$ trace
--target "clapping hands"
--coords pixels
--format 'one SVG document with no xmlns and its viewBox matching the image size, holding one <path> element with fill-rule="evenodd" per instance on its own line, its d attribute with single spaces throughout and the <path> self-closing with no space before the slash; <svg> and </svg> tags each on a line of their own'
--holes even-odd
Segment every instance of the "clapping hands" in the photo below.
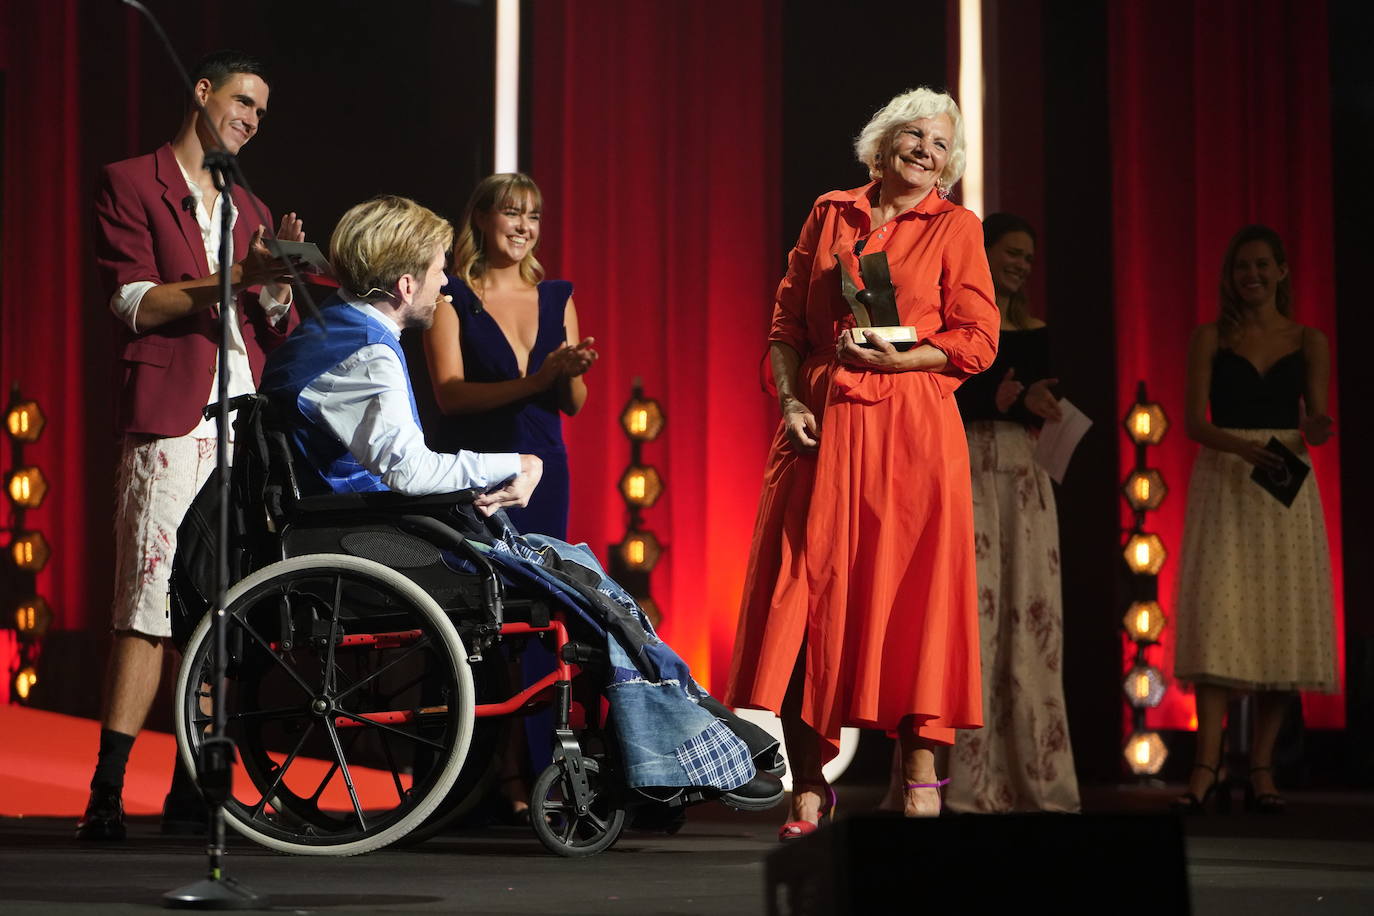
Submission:
<svg viewBox="0 0 1374 916">
<path fill-rule="evenodd" d="M 1010 367 L 997 387 L 994 398 L 995 406 L 998 412 L 1004 414 L 1009 411 L 1024 389 L 1023 385 L 1015 379 L 1015 369 Z"/>
<path fill-rule="evenodd" d="M 274 257 L 265 240 L 266 228 L 260 225 L 252 236 L 247 254 L 241 262 L 241 284 L 250 286 L 261 283 L 271 284 L 270 294 L 280 302 L 289 295 L 290 272 L 284 260 Z M 276 240 L 295 242 L 304 241 L 303 222 L 294 211 L 283 215 L 276 234 Z"/>
<path fill-rule="evenodd" d="M 1049 421 L 1058 421 L 1062 419 L 1062 410 L 1056 397 L 1050 389 L 1059 382 L 1057 378 L 1047 378 L 1038 380 L 1030 385 L 1026 392 L 1025 403 L 1027 409 L 1037 416 Z"/>
<path fill-rule="evenodd" d="M 1057 421 L 1062 419 L 1062 411 L 1058 400 L 1050 389 L 1059 382 L 1057 378 L 1041 379 L 1033 383 L 1027 388 L 1015 379 L 1015 369 L 1010 367 L 999 384 L 994 396 L 995 406 L 1000 413 L 1006 414 L 1025 391 L 1024 403 L 1027 409 L 1035 415 L 1049 421 Z"/>
<path fill-rule="evenodd" d="M 548 387 L 565 378 L 569 379 L 577 377 L 588 371 L 598 358 L 599 354 L 593 347 L 595 340 L 591 337 L 587 337 L 575 345 L 563 343 L 545 359 L 536 376 Z"/>
</svg>

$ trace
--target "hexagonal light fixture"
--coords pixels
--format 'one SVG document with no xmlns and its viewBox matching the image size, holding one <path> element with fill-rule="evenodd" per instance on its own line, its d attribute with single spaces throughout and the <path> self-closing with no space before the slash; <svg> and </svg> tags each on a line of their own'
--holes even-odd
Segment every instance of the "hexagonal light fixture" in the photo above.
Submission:
<svg viewBox="0 0 1374 916">
<path fill-rule="evenodd" d="M 1122 489 L 1128 504 L 1137 512 L 1157 509 L 1167 494 L 1167 488 L 1159 470 L 1147 469 L 1133 471 L 1124 483 Z"/>
<path fill-rule="evenodd" d="M 1123 552 L 1127 563 L 1133 573 L 1140 574 L 1157 575 L 1164 564 L 1167 554 L 1159 537 L 1152 533 L 1138 533 L 1131 536 Z"/>
<path fill-rule="evenodd" d="M 1133 442 L 1138 445 L 1159 445 L 1169 427 L 1169 422 L 1161 406 L 1155 403 L 1136 403 L 1131 408 L 1125 418 L 1124 423 L 1127 432 Z"/>
<path fill-rule="evenodd" d="M 631 529 L 617 548 L 623 562 L 628 569 L 645 572 L 651 572 L 661 556 L 662 548 L 656 536 L 652 532 Z"/>
<path fill-rule="evenodd" d="M 53 615 L 47 602 L 40 596 L 32 596 L 20 602 L 15 610 L 14 618 L 16 630 L 21 638 L 30 639 L 39 639 L 45 634 L 51 623 Z"/>
<path fill-rule="evenodd" d="M 662 614 L 661 610 L 654 599 L 647 597 L 635 598 L 637 603 L 655 630 L 660 626 L 662 619 Z"/>
<path fill-rule="evenodd" d="M 1167 749 L 1159 735 L 1151 730 L 1131 734 L 1122 753 L 1133 774 L 1140 776 L 1157 774 L 1163 766 L 1168 756 Z"/>
<path fill-rule="evenodd" d="M 14 471 L 9 478 L 7 488 L 10 498 L 16 505 L 26 508 L 36 508 L 42 503 L 48 488 L 41 471 L 36 467 L 25 467 Z"/>
<path fill-rule="evenodd" d="M 21 701 L 27 700 L 38 681 L 35 669 L 31 666 L 23 668 L 15 677 L 14 686 L 15 692 Z"/>
<path fill-rule="evenodd" d="M 26 532 L 17 536 L 11 544 L 11 556 L 16 568 L 25 572 L 36 573 L 42 570 L 50 556 L 50 549 L 41 532 Z"/>
<path fill-rule="evenodd" d="M 645 442 L 654 440 L 659 436 L 665 424 L 665 420 L 661 407 L 655 399 L 642 397 L 637 386 L 634 395 L 623 411 L 620 420 L 623 430 L 633 440 Z"/>
<path fill-rule="evenodd" d="M 1136 601 L 1130 605 L 1123 619 L 1123 626 L 1133 641 L 1152 643 L 1157 641 L 1166 623 L 1166 618 L 1158 601 Z"/>
<path fill-rule="evenodd" d="M 647 508 L 653 506 L 663 492 L 663 486 L 661 478 L 657 470 L 651 466 L 632 466 L 626 470 L 619 483 L 620 490 L 627 503 L 638 508 Z"/>
<path fill-rule="evenodd" d="M 1123 689 L 1130 704 L 1136 708 L 1155 708 L 1162 701 L 1166 688 L 1163 676 L 1159 670 L 1147 664 L 1137 664 L 1128 672 L 1123 681 Z"/>
<path fill-rule="evenodd" d="M 38 439 L 46 423 L 46 419 L 35 401 L 25 401 L 11 406 L 6 416 L 6 428 L 11 437 L 19 442 L 32 443 Z"/>
</svg>

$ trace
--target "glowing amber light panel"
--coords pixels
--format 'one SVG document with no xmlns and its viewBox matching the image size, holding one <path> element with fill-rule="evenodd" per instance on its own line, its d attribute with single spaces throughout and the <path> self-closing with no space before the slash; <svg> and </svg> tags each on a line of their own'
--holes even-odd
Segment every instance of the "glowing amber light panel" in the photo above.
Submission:
<svg viewBox="0 0 1374 916">
<path fill-rule="evenodd" d="M 1167 758 L 1168 754 L 1161 737 L 1156 732 L 1137 732 L 1131 736 L 1126 745 L 1123 754 L 1130 769 L 1136 775 L 1154 775 L 1159 772 Z"/>
<path fill-rule="evenodd" d="M 34 596 L 20 603 L 15 610 L 14 620 L 16 629 L 21 636 L 27 638 L 41 638 L 46 632 L 51 623 L 52 617 L 52 612 L 45 600 L 39 596 Z"/>
<path fill-rule="evenodd" d="M 1123 625 L 1132 640 L 1139 642 L 1157 642 L 1167 621 L 1157 601 L 1143 601 L 1133 603 L 1127 611 L 1123 619 Z"/>
<path fill-rule="evenodd" d="M 661 553 L 661 546 L 653 533 L 648 531 L 630 531 L 619 546 L 620 555 L 627 568 L 638 571 L 648 572 L 652 570 L 659 560 Z"/>
<path fill-rule="evenodd" d="M 38 532 L 30 532 L 17 537 L 11 545 L 11 555 L 16 568 L 26 572 L 36 573 L 42 570 L 50 556 L 50 549 L 42 534 Z"/>
<path fill-rule="evenodd" d="M 644 442 L 651 441 L 658 437 L 664 427 L 664 416 L 658 403 L 652 399 L 642 399 L 636 398 L 629 403 L 622 414 L 621 419 L 622 428 L 631 439 Z"/>
<path fill-rule="evenodd" d="M 6 418 L 6 425 L 10 436 L 18 441 L 31 443 L 38 439 L 47 421 L 35 401 L 28 401 L 17 404 L 10 408 Z"/>
<path fill-rule="evenodd" d="M 1167 494 L 1168 490 L 1159 471 L 1152 469 L 1132 471 L 1123 486 L 1123 492 L 1131 508 L 1136 511 L 1145 511 L 1157 509 Z"/>
<path fill-rule="evenodd" d="M 623 475 L 619 484 L 622 495 L 629 504 L 641 508 L 647 508 L 653 506 L 662 494 L 663 487 L 660 475 L 653 466 L 631 466 Z"/>
<path fill-rule="evenodd" d="M 1124 551 L 1124 556 L 1128 565 L 1133 573 L 1140 574 L 1157 575 L 1165 562 L 1166 553 L 1159 537 L 1153 533 L 1131 535 Z"/>
<path fill-rule="evenodd" d="M 40 470 L 35 467 L 27 467 L 14 471 L 8 483 L 8 491 L 10 498 L 16 505 L 26 508 L 35 508 L 41 505 L 47 491 L 47 484 Z"/>
<path fill-rule="evenodd" d="M 18 697 L 22 700 L 27 700 L 32 690 L 36 685 L 38 680 L 35 670 L 31 667 L 26 667 L 16 675 L 14 683 L 15 691 Z"/>
<path fill-rule="evenodd" d="M 1143 404 L 1137 403 L 1129 411 L 1125 420 L 1126 431 L 1136 445 L 1158 445 L 1162 440 L 1169 427 L 1169 422 L 1163 410 L 1158 404 L 1152 403 Z"/>
</svg>

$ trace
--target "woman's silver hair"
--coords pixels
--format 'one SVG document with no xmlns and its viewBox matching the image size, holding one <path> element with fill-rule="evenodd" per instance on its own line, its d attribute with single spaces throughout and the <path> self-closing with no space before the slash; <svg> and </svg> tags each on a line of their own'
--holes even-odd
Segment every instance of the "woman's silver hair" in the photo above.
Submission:
<svg viewBox="0 0 1374 916">
<path fill-rule="evenodd" d="M 895 136 L 903 125 L 918 119 L 947 115 L 953 125 L 953 137 L 946 164 L 937 181 L 938 187 L 947 192 L 962 176 L 965 165 L 965 142 L 961 112 L 950 95 L 923 86 L 896 96 L 877 112 L 855 139 L 854 148 L 858 161 L 868 169 L 870 178 L 880 178 L 882 173 L 882 160 L 886 155 Z"/>
</svg>

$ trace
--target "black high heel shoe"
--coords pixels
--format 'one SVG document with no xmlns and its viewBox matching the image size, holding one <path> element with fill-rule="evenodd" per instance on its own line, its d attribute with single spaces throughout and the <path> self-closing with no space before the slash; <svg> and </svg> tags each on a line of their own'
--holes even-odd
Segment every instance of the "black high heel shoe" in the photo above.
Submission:
<svg viewBox="0 0 1374 916">
<path fill-rule="evenodd" d="M 505 803 L 499 817 L 502 824 L 509 826 L 529 826 L 531 822 L 531 812 L 527 802 L 529 785 L 523 774 L 518 773 L 498 778 L 498 783 L 501 787 L 500 796 L 504 799 Z"/>
<path fill-rule="evenodd" d="M 1194 815 L 1205 813 L 1208 802 L 1215 796 L 1215 805 L 1217 814 L 1229 814 L 1231 798 L 1229 788 L 1220 776 L 1219 768 L 1200 763 L 1194 763 L 1194 769 L 1200 768 L 1209 771 L 1214 777 L 1200 799 L 1191 790 L 1175 798 L 1170 807 L 1179 814 Z"/>
<path fill-rule="evenodd" d="M 1276 793 L 1256 793 L 1253 782 L 1253 777 L 1255 773 L 1263 771 L 1271 771 L 1272 767 L 1267 765 L 1258 767 L 1250 767 L 1249 775 L 1244 787 L 1244 806 L 1246 811 L 1270 815 L 1283 814 L 1286 809 L 1286 800 L 1280 795 Z"/>
</svg>

